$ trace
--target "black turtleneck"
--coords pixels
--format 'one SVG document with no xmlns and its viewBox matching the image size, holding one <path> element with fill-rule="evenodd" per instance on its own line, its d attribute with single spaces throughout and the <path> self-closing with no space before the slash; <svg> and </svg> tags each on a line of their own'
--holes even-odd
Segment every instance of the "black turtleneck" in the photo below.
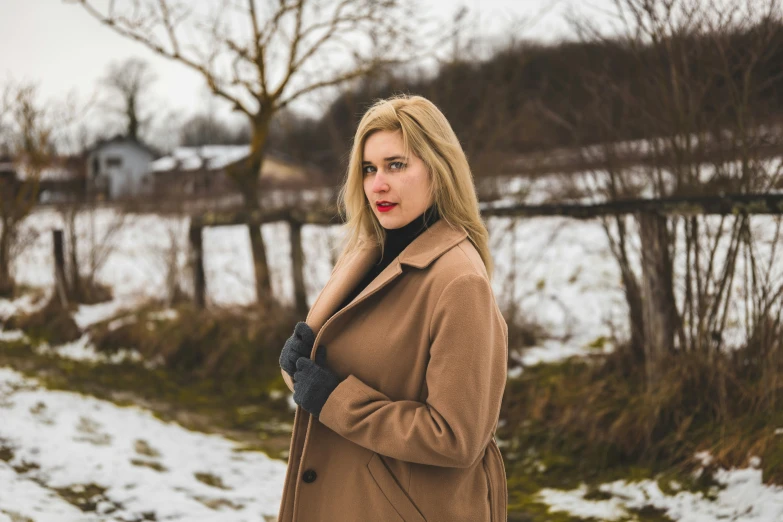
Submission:
<svg viewBox="0 0 783 522">
<path fill-rule="evenodd" d="M 439 214 L 434 204 L 423 213 L 404 226 L 396 229 L 385 229 L 386 233 L 383 254 L 378 263 L 372 266 L 364 277 L 342 303 L 337 310 L 341 309 L 354 299 L 371 282 L 418 236 L 440 218 Z"/>
</svg>

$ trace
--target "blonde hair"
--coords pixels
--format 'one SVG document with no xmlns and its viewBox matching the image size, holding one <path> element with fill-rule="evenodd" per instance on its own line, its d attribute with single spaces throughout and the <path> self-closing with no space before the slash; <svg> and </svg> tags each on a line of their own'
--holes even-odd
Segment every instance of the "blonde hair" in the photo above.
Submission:
<svg viewBox="0 0 783 522">
<path fill-rule="evenodd" d="M 363 115 L 355 134 L 345 179 L 338 195 L 338 206 L 347 230 L 341 257 L 345 256 L 368 243 L 383 246 L 385 238 L 385 231 L 373 212 L 364 192 L 362 166 L 364 146 L 367 138 L 373 133 L 379 131 L 401 131 L 406 156 L 412 152 L 428 167 L 432 197 L 441 218 L 454 228 L 463 227 L 466 231 L 469 239 L 478 251 L 490 277 L 493 271 L 493 265 L 488 244 L 488 231 L 481 217 L 472 174 L 465 154 L 452 128 L 444 115 L 432 102 L 421 96 L 398 95 L 376 101 Z"/>
</svg>

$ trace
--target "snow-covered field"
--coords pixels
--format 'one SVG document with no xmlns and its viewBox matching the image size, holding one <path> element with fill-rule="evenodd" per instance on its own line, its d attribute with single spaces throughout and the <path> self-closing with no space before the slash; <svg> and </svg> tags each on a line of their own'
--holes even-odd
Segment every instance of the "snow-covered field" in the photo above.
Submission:
<svg viewBox="0 0 783 522">
<path fill-rule="evenodd" d="M 0 369 L 0 500 L 0 521 L 142 521 L 153 512 L 156 520 L 272 521 L 277 511 L 285 469 L 284 463 L 253 452 L 237 452 L 233 443 L 220 437 L 199 434 L 156 420 L 150 413 L 71 393 L 49 391 L 9 369 Z M 538 324 L 548 334 L 522 357 L 526 365 L 612 347 L 595 341 L 626 331 L 626 308 L 617 266 L 611 257 L 605 232 L 598 221 L 580 221 L 562 218 L 488 219 L 495 265 L 494 290 L 502 307 L 515 303 L 518 320 Z M 114 245 L 96 277 L 114 289 L 115 299 L 109 303 L 81 307 L 74 318 L 81 327 L 112 317 L 148 297 L 162 297 L 166 287 L 166 256 L 175 251 L 181 284 L 187 289 L 187 219 L 133 214 L 122 219 L 107 208 L 77 217 L 82 265 L 89 266 L 90 243 Z M 605 484 L 601 490 L 611 495 L 610 500 L 584 500 L 585 490 L 540 492 L 540 499 L 556 509 L 602 520 L 624 520 L 630 509 L 648 505 L 663 510 L 671 519 L 689 522 L 732 520 L 767 522 L 783 520 L 783 489 L 762 484 L 759 470 L 752 466 L 742 470 L 721 470 L 715 478 L 725 487 L 709 498 L 688 491 L 666 496 L 653 481 Z M 204 243 L 208 298 L 212 305 L 246 304 L 253 301 L 252 268 L 246 229 L 240 226 L 205 230 Z M 37 237 L 13 266 L 18 282 L 50 291 L 54 281 L 51 229 L 63 226 L 58 213 L 43 209 L 29 219 L 25 228 Z M 330 274 L 341 232 L 337 227 L 304 226 L 305 285 L 309 302 L 313 301 Z M 273 292 L 282 300 L 293 300 L 287 225 L 270 223 L 262 229 L 271 271 Z M 87 336 L 66 346 L 38 348 L 66 357 L 97 360 Z M 14 302 L 0 300 L 0 319 L 37 305 L 28 295 Z M 84 513 L 63 497 L 94 496 L 95 512 Z M 773 220 L 761 218 L 755 221 L 759 237 L 772 236 Z M 0 340 L 19 339 L 19 332 L 0 332 Z M 104 233 L 122 220 L 114 237 Z"/>
<path fill-rule="evenodd" d="M 600 337 L 607 337 L 624 325 L 625 304 L 616 265 L 610 256 L 604 231 L 597 222 L 555 218 L 538 218 L 514 222 L 505 218 L 491 218 L 488 223 L 496 268 L 493 286 L 502 307 L 516 301 L 520 320 L 539 324 L 557 340 L 547 340 L 526 355 L 527 363 L 581 353 L 587 345 Z M 187 252 L 187 219 L 146 215 L 119 217 L 110 209 L 103 209 L 78 216 L 79 254 L 83 268 L 89 266 L 91 244 L 112 244 L 105 262 L 97 273 L 97 279 L 113 288 L 115 300 L 109 303 L 82 308 L 75 318 L 81 327 L 109 316 L 149 297 L 164 297 L 166 285 L 166 255 L 174 248 L 182 287 L 190 288 Z M 213 305 L 247 304 L 254 301 L 253 272 L 249 241 L 244 225 L 204 230 L 204 255 L 208 300 Z M 16 261 L 13 272 L 20 283 L 50 290 L 54 282 L 52 230 L 63 226 L 61 216 L 52 210 L 41 210 L 29 219 L 26 228 L 37 237 Z M 302 239 L 305 252 L 304 276 L 308 300 L 311 304 L 328 278 L 337 254 L 341 232 L 339 227 L 303 226 Z M 288 226 L 282 222 L 262 226 L 270 268 L 273 293 L 288 303 L 293 300 Z M 0 305 L 0 317 L 13 314 L 7 302 Z M 106 231 L 115 227 L 117 231 L 105 241 Z"/>
</svg>

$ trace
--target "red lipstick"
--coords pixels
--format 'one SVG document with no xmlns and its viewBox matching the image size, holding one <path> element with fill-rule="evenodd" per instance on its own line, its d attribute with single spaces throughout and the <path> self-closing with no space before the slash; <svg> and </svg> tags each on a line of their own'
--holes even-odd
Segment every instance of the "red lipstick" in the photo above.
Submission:
<svg viewBox="0 0 783 522">
<path fill-rule="evenodd" d="M 397 205 L 398 204 L 384 201 L 379 201 L 377 202 L 376 203 L 376 207 L 379 212 L 387 212 L 391 210 L 397 206 Z"/>
</svg>

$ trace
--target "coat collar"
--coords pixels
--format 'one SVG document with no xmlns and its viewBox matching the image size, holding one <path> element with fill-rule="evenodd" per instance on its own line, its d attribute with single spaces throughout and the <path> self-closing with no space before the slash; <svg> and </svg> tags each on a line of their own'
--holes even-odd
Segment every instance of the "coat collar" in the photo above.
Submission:
<svg viewBox="0 0 783 522">
<path fill-rule="evenodd" d="M 389 283 L 402 273 L 402 264 L 421 269 L 426 268 L 436 259 L 468 237 L 463 227 L 454 228 L 441 218 L 418 236 L 357 296 L 337 314 L 353 307 Z M 332 275 L 311 309 L 306 322 L 316 334 L 335 313 L 336 309 L 349 293 L 360 281 L 370 268 L 380 257 L 380 248 L 377 244 L 356 250 L 344 260 Z"/>
</svg>

